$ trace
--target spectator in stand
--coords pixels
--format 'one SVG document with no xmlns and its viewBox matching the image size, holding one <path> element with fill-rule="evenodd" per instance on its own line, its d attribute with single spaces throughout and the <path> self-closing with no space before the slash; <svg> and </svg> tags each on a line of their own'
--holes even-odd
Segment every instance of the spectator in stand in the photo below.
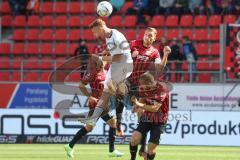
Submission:
<svg viewBox="0 0 240 160">
<path fill-rule="evenodd" d="M 86 69 L 87 69 L 87 63 L 88 63 L 87 61 L 89 57 L 89 53 L 88 48 L 86 44 L 84 39 L 79 39 L 79 46 L 75 49 L 74 56 L 79 56 L 80 60 L 83 62 L 81 67 L 80 69 L 81 73 L 81 77 L 83 77 L 84 74 Z"/>
<path fill-rule="evenodd" d="M 188 66 L 189 76 L 193 78 L 192 80 L 196 82 L 197 78 L 197 68 L 196 63 L 198 59 L 195 47 L 193 45 L 189 39 L 189 37 L 188 36 L 184 36 L 183 39 L 183 54 L 185 57 L 188 63 Z M 189 78 L 190 82 L 191 80 L 191 78 L 190 80 Z"/>
<path fill-rule="evenodd" d="M 205 7 L 204 11 L 205 9 L 204 13 L 205 12 L 206 15 L 210 15 L 215 14 L 218 12 L 217 5 L 215 0 L 203 0 L 203 4 Z"/>
<path fill-rule="evenodd" d="M 178 15 L 180 16 L 184 14 L 189 14 L 190 13 L 189 9 L 189 5 L 188 2 L 189 4 L 188 0 L 176 0 L 175 2 L 174 11 L 173 12 Z"/>
<path fill-rule="evenodd" d="M 147 25 L 147 23 L 146 19 L 143 15 L 143 13 L 149 13 L 150 8 L 149 7 L 149 0 L 133 0 L 134 5 L 133 8 L 129 8 L 127 12 L 129 14 L 136 14 L 137 16 L 137 22 L 135 23 L 139 24 L 142 24 Z"/>
<path fill-rule="evenodd" d="M 171 45 L 171 51 L 172 51 L 170 55 L 168 56 L 170 56 L 169 59 L 171 58 L 171 60 L 175 61 L 175 67 L 174 71 L 176 71 L 175 74 L 175 78 L 176 82 L 177 82 L 181 81 L 183 77 L 181 72 L 182 70 L 182 66 L 183 56 L 181 52 L 180 53 L 180 48 L 178 44 L 178 40 L 177 38 L 173 38 Z"/>
<path fill-rule="evenodd" d="M 38 13 L 39 9 L 39 0 L 29 0 L 27 5 L 26 12 L 26 17 L 28 20 L 28 16 L 33 14 L 34 13 Z"/>
<path fill-rule="evenodd" d="M 203 2 L 202 0 L 189 0 L 189 8 L 191 12 L 191 13 L 198 14 L 203 14 L 204 13 L 204 9 Z"/>
<path fill-rule="evenodd" d="M 13 14 L 13 16 L 15 16 L 21 14 L 25 14 L 26 10 L 27 1 L 25 0 L 9 0 L 8 3 L 9 1 L 9 5 Z"/>
<path fill-rule="evenodd" d="M 223 15 L 229 14 L 232 13 L 233 8 L 232 4 L 233 6 L 233 0 L 216 0 L 216 5 L 217 3 L 218 12 L 216 13 Z"/>
<path fill-rule="evenodd" d="M 163 14 L 167 15 L 171 14 L 173 5 L 174 5 L 174 1 L 176 0 L 159 0 L 159 11 L 157 11 L 161 14 Z"/>
<path fill-rule="evenodd" d="M 238 21 L 240 21 L 239 14 L 240 16 L 240 0 L 235 0 L 233 4 L 234 8 L 233 6 L 233 14 L 238 15 Z"/>
</svg>

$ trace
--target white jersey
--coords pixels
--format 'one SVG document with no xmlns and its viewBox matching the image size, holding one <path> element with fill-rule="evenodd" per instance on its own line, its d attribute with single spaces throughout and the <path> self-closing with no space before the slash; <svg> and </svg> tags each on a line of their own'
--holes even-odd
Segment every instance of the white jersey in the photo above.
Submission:
<svg viewBox="0 0 240 160">
<path fill-rule="evenodd" d="M 123 34 L 117 30 L 115 29 L 110 29 L 112 30 L 112 34 L 110 38 L 106 38 L 106 42 L 107 50 L 110 52 L 111 56 L 118 55 L 116 54 L 121 54 L 125 55 L 126 58 L 119 63 L 124 63 L 124 62 L 128 63 L 132 63 L 133 62 L 130 49 L 130 46 L 127 40 Z"/>
</svg>

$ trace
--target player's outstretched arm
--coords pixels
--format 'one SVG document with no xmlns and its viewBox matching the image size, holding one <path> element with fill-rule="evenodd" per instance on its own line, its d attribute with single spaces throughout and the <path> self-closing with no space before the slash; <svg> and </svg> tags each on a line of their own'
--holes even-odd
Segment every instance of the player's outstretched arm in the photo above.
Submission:
<svg viewBox="0 0 240 160">
<path fill-rule="evenodd" d="M 161 72 L 162 72 L 167 63 L 169 54 L 171 53 L 171 48 L 169 46 L 165 46 L 163 51 L 164 53 L 162 60 L 160 64 L 157 64 L 157 70 Z"/>
<path fill-rule="evenodd" d="M 150 112 L 158 112 L 158 111 L 162 104 L 158 102 L 155 102 L 154 105 L 148 105 L 144 103 L 137 100 L 137 98 L 133 97 L 132 100 L 133 103 L 138 107 Z"/>
<path fill-rule="evenodd" d="M 85 96 L 90 97 L 91 96 L 91 92 L 90 94 L 85 85 L 85 83 L 84 85 L 81 81 L 79 84 L 79 88 L 80 90 Z"/>
</svg>

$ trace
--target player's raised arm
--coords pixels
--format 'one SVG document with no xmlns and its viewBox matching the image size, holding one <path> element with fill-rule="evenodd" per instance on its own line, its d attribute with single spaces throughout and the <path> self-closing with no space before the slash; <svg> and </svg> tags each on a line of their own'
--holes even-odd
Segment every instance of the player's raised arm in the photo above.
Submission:
<svg viewBox="0 0 240 160">
<path fill-rule="evenodd" d="M 169 46 L 165 46 L 163 51 L 164 53 L 163 57 L 161 61 L 161 63 L 156 63 L 156 65 L 157 71 L 158 71 L 162 72 L 167 63 L 169 54 L 171 53 L 171 48 Z"/>
</svg>

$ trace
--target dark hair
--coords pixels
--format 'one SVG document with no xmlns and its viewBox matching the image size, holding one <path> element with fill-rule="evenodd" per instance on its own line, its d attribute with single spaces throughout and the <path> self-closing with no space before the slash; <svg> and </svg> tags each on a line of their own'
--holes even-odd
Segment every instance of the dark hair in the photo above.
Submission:
<svg viewBox="0 0 240 160">
<path fill-rule="evenodd" d="M 189 41 L 189 37 L 187 36 L 183 36 L 183 38 L 184 40 Z"/>
</svg>

